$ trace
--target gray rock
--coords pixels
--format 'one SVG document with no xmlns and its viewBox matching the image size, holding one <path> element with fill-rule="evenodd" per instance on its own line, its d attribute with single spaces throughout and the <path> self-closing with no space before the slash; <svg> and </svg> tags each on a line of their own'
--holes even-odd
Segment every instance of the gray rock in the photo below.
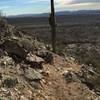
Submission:
<svg viewBox="0 0 100 100">
<path fill-rule="evenodd" d="M 11 77 L 4 79 L 4 80 L 2 84 L 4 87 L 11 88 L 15 87 L 18 82 L 17 78 L 12 78 Z"/>
<path fill-rule="evenodd" d="M 26 58 L 27 61 L 35 63 L 33 62 L 42 63 L 44 62 L 44 59 L 37 56 L 30 53 L 29 53 Z"/>
<path fill-rule="evenodd" d="M 10 96 L 9 95 L 8 100 L 14 100 L 16 99 L 12 96 Z"/>
<path fill-rule="evenodd" d="M 20 96 L 20 100 L 29 100 L 29 99 L 22 95 Z"/>
<path fill-rule="evenodd" d="M 30 53 L 29 53 L 26 58 L 26 61 L 31 64 L 31 67 L 37 68 L 41 68 L 39 69 L 43 68 L 42 64 L 44 63 L 44 59 L 35 55 L 34 55 Z"/>
<path fill-rule="evenodd" d="M 32 81 L 35 80 L 41 80 L 43 77 L 43 75 L 38 71 L 34 69 L 30 68 L 26 69 L 25 70 L 25 76 L 28 80 Z"/>
<path fill-rule="evenodd" d="M 46 63 L 52 64 L 53 62 L 53 54 L 50 52 L 45 50 L 43 51 L 39 51 L 37 55 L 45 60 Z"/>
<path fill-rule="evenodd" d="M 31 86 L 35 88 L 35 89 L 39 89 L 40 85 L 40 83 L 38 82 L 32 81 L 31 84 Z"/>
<path fill-rule="evenodd" d="M 68 72 L 63 73 L 63 75 L 65 78 L 67 82 L 81 82 L 77 76 L 77 74 L 76 73 L 72 71 L 68 71 Z"/>
<path fill-rule="evenodd" d="M 26 52 L 20 45 L 16 40 L 5 40 L 5 41 L 2 46 L 5 51 L 9 54 L 11 55 L 15 55 L 22 58 L 25 58 L 27 54 Z"/>
</svg>

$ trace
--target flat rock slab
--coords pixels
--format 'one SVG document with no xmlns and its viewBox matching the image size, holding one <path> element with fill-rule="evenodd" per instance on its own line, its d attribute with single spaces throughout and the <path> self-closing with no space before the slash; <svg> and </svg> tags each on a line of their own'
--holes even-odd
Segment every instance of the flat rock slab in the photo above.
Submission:
<svg viewBox="0 0 100 100">
<path fill-rule="evenodd" d="M 30 68 L 26 69 L 25 70 L 25 76 L 28 80 L 32 81 L 37 80 L 41 80 L 43 77 L 43 75 L 38 71 L 34 69 Z"/>
<path fill-rule="evenodd" d="M 35 55 L 34 55 L 30 53 L 29 53 L 26 58 L 27 61 L 35 63 L 34 62 L 40 63 L 44 62 L 44 59 Z"/>
</svg>

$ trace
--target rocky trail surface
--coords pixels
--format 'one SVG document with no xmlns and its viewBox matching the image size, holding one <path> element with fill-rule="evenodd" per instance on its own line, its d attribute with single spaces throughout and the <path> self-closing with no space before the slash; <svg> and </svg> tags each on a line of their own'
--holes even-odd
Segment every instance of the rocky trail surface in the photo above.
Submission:
<svg viewBox="0 0 100 100">
<path fill-rule="evenodd" d="M 0 21 L 0 100 L 100 100 L 99 94 L 99 90 L 93 83 L 90 79 L 99 77 L 99 72 L 96 71 L 93 67 L 85 65 L 86 64 L 82 65 L 76 62 L 74 58 L 68 57 L 65 58 L 53 53 L 52 52 L 47 50 L 45 44 L 38 42 L 38 40 L 27 35 L 24 35 L 24 33 L 13 26 L 9 25 L 4 21 Z"/>
</svg>

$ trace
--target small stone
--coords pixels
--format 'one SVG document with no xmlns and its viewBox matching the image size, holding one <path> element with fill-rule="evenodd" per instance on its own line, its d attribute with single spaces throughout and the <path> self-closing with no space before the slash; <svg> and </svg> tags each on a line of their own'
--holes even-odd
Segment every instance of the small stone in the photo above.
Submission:
<svg viewBox="0 0 100 100">
<path fill-rule="evenodd" d="M 80 81 L 77 76 L 75 72 L 71 71 L 67 71 L 63 73 L 63 75 L 65 78 L 67 82 L 80 82 Z"/>
<path fill-rule="evenodd" d="M 15 98 L 11 96 L 10 97 L 9 95 L 8 100 L 15 100 Z"/>
<path fill-rule="evenodd" d="M 30 100 L 32 97 L 32 91 L 27 89 L 28 90 L 24 90 L 23 96 L 24 95 Z"/>
<path fill-rule="evenodd" d="M 39 89 L 40 87 L 40 86 L 39 82 L 32 81 L 31 84 L 31 86 L 35 88 L 35 89 Z"/>
<path fill-rule="evenodd" d="M 2 88 L 0 89 L 4 92 L 7 92 L 8 90 L 4 88 Z"/>
<path fill-rule="evenodd" d="M 50 72 L 48 71 L 44 72 L 43 70 L 42 73 L 44 76 L 49 76 L 50 74 Z"/>
<path fill-rule="evenodd" d="M 44 79 L 42 79 L 41 82 L 41 84 L 46 84 L 46 80 Z"/>
<path fill-rule="evenodd" d="M 22 95 L 21 97 L 20 95 L 20 100 L 29 100 L 27 98 Z"/>
<path fill-rule="evenodd" d="M 0 73 L 0 81 L 2 78 L 2 73 Z"/>
<path fill-rule="evenodd" d="M 4 95 L 9 96 L 11 95 L 10 91 L 5 88 L 1 88 L 2 94 L 3 92 L 2 96 L 6 96 Z"/>
</svg>

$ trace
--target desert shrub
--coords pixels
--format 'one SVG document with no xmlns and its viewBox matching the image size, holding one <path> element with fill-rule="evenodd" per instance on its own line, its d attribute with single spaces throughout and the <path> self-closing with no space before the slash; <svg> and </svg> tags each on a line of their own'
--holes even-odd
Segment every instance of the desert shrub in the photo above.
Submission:
<svg viewBox="0 0 100 100">
<path fill-rule="evenodd" d="M 98 50 L 95 46 L 91 46 L 89 50 L 87 47 L 82 47 L 80 48 L 76 47 L 78 48 L 73 51 L 77 50 L 76 51 L 75 53 L 74 51 L 75 58 L 80 62 L 78 63 L 83 63 L 89 65 L 90 64 L 94 65 L 92 66 L 100 70 L 100 53 L 96 50 Z"/>
<path fill-rule="evenodd" d="M 80 58 L 78 58 L 81 63 L 84 63 L 88 65 L 90 64 L 94 65 L 92 66 L 100 70 L 100 59 L 99 61 L 100 57 L 99 59 L 98 57 L 94 55 L 95 56 L 91 55 L 93 56 L 86 56 L 88 55 L 82 56 L 82 55 L 78 57 Z"/>
<path fill-rule="evenodd" d="M 95 91 L 100 91 L 100 78 L 99 80 L 100 76 L 97 77 L 92 80 L 92 81 L 95 86 Z"/>
<path fill-rule="evenodd" d="M 5 27 L 7 24 L 7 22 L 4 16 L 3 15 L 2 11 L 0 11 L 0 27 Z"/>
<path fill-rule="evenodd" d="M 99 70 L 100 70 L 100 60 L 96 59 L 95 58 L 92 62 L 92 65 Z"/>
</svg>

